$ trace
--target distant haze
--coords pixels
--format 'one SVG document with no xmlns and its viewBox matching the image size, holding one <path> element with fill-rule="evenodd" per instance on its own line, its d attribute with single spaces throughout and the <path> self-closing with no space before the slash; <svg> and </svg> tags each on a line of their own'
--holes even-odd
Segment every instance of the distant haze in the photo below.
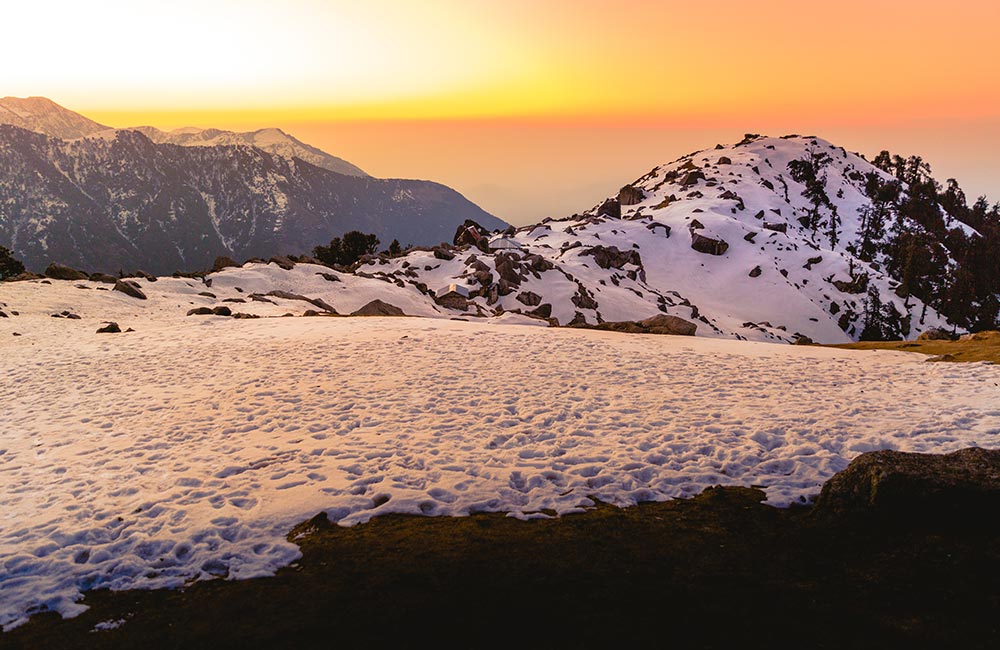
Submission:
<svg viewBox="0 0 1000 650">
<path fill-rule="evenodd" d="M 754 125 L 680 127 L 661 124 L 558 123 L 521 120 L 492 120 L 404 122 L 290 123 L 281 127 L 308 143 L 351 161 L 377 177 L 419 177 L 445 183 L 493 214 L 519 226 L 549 216 L 564 216 L 588 209 L 655 166 L 696 150 L 739 141 L 747 131 L 779 136 L 790 133 L 817 135 L 872 159 L 882 148 L 905 156 L 918 154 L 931 164 L 934 176 L 941 181 L 953 176 L 960 182 L 970 202 L 984 193 L 992 202 L 1000 201 L 1000 119 L 950 123 L 909 124 L 897 126 L 875 125 Z"/>
</svg>

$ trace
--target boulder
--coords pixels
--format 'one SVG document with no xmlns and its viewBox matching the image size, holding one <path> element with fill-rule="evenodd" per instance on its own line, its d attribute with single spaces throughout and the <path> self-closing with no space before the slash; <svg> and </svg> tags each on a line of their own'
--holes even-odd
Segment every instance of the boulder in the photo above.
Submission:
<svg viewBox="0 0 1000 650">
<path fill-rule="evenodd" d="M 64 265 L 56 263 L 51 263 L 44 271 L 44 276 L 51 279 L 68 280 L 74 281 L 81 280 L 88 280 L 89 276 L 85 273 Z"/>
<path fill-rule="evenodd" d="M 151 274 L 143 270 L 137 270 L 131 275 L 134 277 L 139 277 L 144 279 L 150 282 L 154 282 L 158 281 L 157 276 Z"/>
<path fill-rule="evenodd" d="M 551 303 L 545 303 L 540 305 L 531 311 L 527 312 L 528 315 L 533 316 L 544 319 L 548 319 L 551 317 L 552 307 Z"/>
<path fill-rule="evenodd" d="M 758 265 L 753 268 L 749 273 L 749 277 L 754 278 L 758 277 L 762 274 L 762 270 L 760 266 Z"/>
<path fill-rule="evenodd" d="M 512 257 L 505 254 L 498 254 L 495 259 L 495 265 L 497 273 L 502 279 L 512 285 L 519 285 L 523 278 L 520 273 L 517 264 Z"/>
<path fill-rule="evenodd" d="M 716 164 L 719 165 L 732 165 L 732 161 L 729 157 L 723 156 L 718 159 L 718 160 Z"/>
<path fill-rule="evenodd" d="M 621 219 L 621 204 L 617 198 L 610 198 L 602 203 L 597 212 L 597 216 L 605 216 L 617 219 Z"/>
<path fill-rule="evenodd" d="M 438 246 L 433 248 L 433 256 L 437 259 L 448 261 L 453 260 L 455 257 L 454 253 L 453 253 L 442 246 Z"/>
<path fill-rule="evenodd" d="M 696 184 L 698 181 L 705 180 L 705 174 L 700 170 L 694 170 L 685 174 L 680 183 L 683 186 L 690 186 Z"/>
<path fill-rule="evenodd" d="M 228 256 L 218 256 L 213 263 L 212 272 L 218 272 L 226 268 L 233 267 L 238 268 L 241 266 Z"/>
<path fill-rule="evenodd" d="M 292 270 L 295 266 L 295 262 L 290 259 L 286 256 L 275 256 L 268 259 L 269 263 L 273 263 L 283 270 Z"/>
<path fill-rule="evenodd" d="M 337 314 L 336 310 L 331 306 L 321 299 L 315 298 L 310 298 L 297 294 L 281 290 L 274 290 L 267 293 L 266 295 L 288 300 L 298 300 L 307 302 L 330 313 Z M 252 294 L 250 299 L 256 300 Z"/>
<path fill-rule="evenodd" d="M 787 233 L 787 223 L 783 222 L 781 223 L 777 223 L 765 222 L 762 227 L 765 229 L 777 232 Z"/>
<path fill-rule="evenodd" d="M 213 313 L 212 308 L 206 307 L 197 307 L 189 310 L 186 315 L 188 316 L 197 315 L 212 315 Z"/>
<path fill-rule="evenodd" d="M 697 232 L 691 232 L 692 237 L 691 248 L 701 253 L 709 254 L 719 256 L 723 255 L 728 250 L 729 244 L 723 240 L 711 238 L 703 235 Z"/>
<path fill-rule="evenodd" d="M 385 302 L 378 299 L 374 299 L 349 315 L 354 316 L 406 316 L 403 310 L 391 304 Z"/>
<path fill-rule="evenodd" d="M 630 184 L 621 188 L 618 195 L 618 201 L 620 206 L 628 206 L 637 204 L 643 201 L 645 196 L 642 190 Z"/>
<path fill-rule="evenodd" d="M 125 280 L 117 280 L 112 290 L 121 292 L 131 297 L 142 300 L 147 300 L 146 296 L 140 288 L 137 282 Z"/>
<path fill-rule="evenodd" d="M 233 311 L 227 306 L 217 306 L 212 309 L 211 312 L 213 315 L 224 316 L 231 316 Z"/>
<path fill-rule="evenodd" d="M 621 269 L 627 264 L 634 264 L 642 269 L 642 261 L 639 252 L 633 249 L 623 251 L 613 246 L 605 246 L 599 245 L 584 250 L 578 255 L 583 256 L 593 256 L 598 266 L 604 269 L 614 268 Z"/>
<path fill-rule="evenodd" d="M 103 283 L 110 284 L 115 284 L 118 280 L 118 278 L 107 274 L 101 273 L 94 273 L 89 276 L 90 281 Z"/>
<path fill-rule="evenodd" d="M 108 322 L 105 326 L 98 329 L 96 333 L 121 333 L 121 330 L 119 326 L 116 322 Z"/>
<path fill-rule="evenodd" d="M 652 334 L 662 334 L 688 336 L 694 336 L 697 329 L 696 324 L 676 316 L 665 314 L 660 314 L 638 322 L 638 324 Z"/>
<path fill-rule="evenodd" d="M 525 291 L 520 293 L 516 297 L 517 301 L 527 306 L 533 307 L 538 306 L 541 302 L 542 297 L 532 291 Z"/>
<path fill-rule="evenodd" d="M 995 527 L 995 512 L 1000 511 L 1000 450 L 989 450 L 973 447 L 942 455 L 910 453 L 887 450 L 868 452 L 857 457 L 842 471 L 825 483 L 815 505 L 814 513 L 818 516 L 869 516 L 879 521 L 927 523 L 943 518 L 965 525 Z"/>
<path fill-rule="evenodd" d="M 952 340 L 952 334 L 946 330 L 939 328 L 932 328 L 923 332 L 918 336 L 917 340 Z"/>
</svg>

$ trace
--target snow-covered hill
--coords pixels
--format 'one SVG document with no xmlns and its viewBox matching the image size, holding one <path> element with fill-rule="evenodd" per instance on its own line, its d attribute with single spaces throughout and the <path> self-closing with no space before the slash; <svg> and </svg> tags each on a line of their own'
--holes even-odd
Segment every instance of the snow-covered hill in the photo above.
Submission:
<svg viewBox="0 0 1000 650">
<path fill-rule="evenodd" d="M 190 146 L 249 145 L 270 153 L 287 158 L 298 158 L 318 167 L 349 176 L 368 177 L 366 173 L 358 167 L 342 159 L 302 142 L 278 128 L 267 128 L 249 132 L 237 132 L 214 129 L 183 128 L 171 131 L 163 131 L 154 127 L 144 126 L 126 129 L 140 131 L 154 142 Z"/>
<path fill-rule="evenodd" d="M 510 237 L 520 249 L 484 253 L 474 248 L 454 251 L 454 259 L 440 259 L 441 253 L 418 251 L 401 258 L 373 260 L 358 271 L 393 281 L 436 288 L 457 282 L 470 292 L 469 313 L 487 314 L 516 310 L 553 318 L 561 324 L 635 320 L 666 312 L 698 323 L 698 335 L 792 342 L 802 335 L 821 342 L 843 342 L 860 337 L 868 292 L 876 290 L 884 312 L 896 312 L 904 335 L 912 337 L 930 328 L 950 326 L 940 315 L 915 298 L 896 295 L 900 282 L 887 274 L 879 261 L 865 262 L 853 253 L 861 236 L 864 210 L 873 204 L 864 189 L 869 173 L 889 181 L 889 176 L 860 157 L 813 137 L 770 138 L 755 136 L 733 145 L 698 152 L 659 166 L 587 212 L 518 229 Z M 804 194 L 807 186 L 793 179 L 789 164 L 815 154 L 830 157 L 822 171 L 830 205 L 818 209 L 816 230 L 808 223 L 815 206 Z M 828 222 L 834 207 L 839 222 L 833 242 Z"/>
<path fill-rule="evenodd" d="M 61 106 L 46 98 L 40 97 L 19 98 L 5 97 L 0 100 L 0 124 L 8 124 L 61 139 L 71 139 L 92 136 L 108 130 L 109 128 Z"/>
</svg>

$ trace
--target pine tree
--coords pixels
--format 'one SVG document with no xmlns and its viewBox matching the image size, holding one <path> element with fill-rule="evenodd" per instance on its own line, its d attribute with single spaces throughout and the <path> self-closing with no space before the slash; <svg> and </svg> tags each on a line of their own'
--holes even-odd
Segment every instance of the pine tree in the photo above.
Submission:
<svg viewBox="0 0 1000 650">
<path fill-rule="evenodd" d="M 10 250 L 0 245 L 0 280 L 17 276 L 25 271 L 23 263 L 14 257 Z"/>
</svg>

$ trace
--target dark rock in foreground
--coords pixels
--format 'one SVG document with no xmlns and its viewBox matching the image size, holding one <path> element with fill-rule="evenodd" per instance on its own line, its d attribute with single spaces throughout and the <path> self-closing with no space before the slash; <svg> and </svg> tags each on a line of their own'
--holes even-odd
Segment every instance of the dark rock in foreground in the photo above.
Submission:
<svg viewBox="0 0 1000 650">
<path fill-rule="evenodd" d="M 874 516 L 896 519 L 910 518 L 914 521 L 937 519 L 962 520 L 966 524 L 997 525 L 996 517 L 1000 512 L 1000 450 L 969 448 L 944 455 L 931 455 L 883 450 L 865 453 L 853 460 L 847 468 L 827 481 L 815 505 L 816 516 Z"/>
</svg>

